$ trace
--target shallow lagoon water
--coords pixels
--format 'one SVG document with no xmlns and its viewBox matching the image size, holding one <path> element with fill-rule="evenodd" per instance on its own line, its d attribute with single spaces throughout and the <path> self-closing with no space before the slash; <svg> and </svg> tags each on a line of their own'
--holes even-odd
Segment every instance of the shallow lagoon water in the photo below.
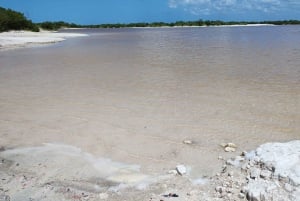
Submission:
<svg viewBox="0 0 300 201">
<path fill-rule="evenodd" d="M 68 32 L 80 32 L 89 34 L 89 37 L 71 39 L 54 45 L 5 51 L 0 52 L 0 132 L 1 144 L 6 147 L 19 147 L 38 146 L 44 143 L 63 143 L 78 147 L 96 157 L 110 158 L 116 161 L 141 165 L 141 171 L 149 173 L 165 172 L 179 164 L 184 164 L 191 167 L 196 175 L 206 175 L 216 171 L 219 166 L 216 161 L 219 155 L 229 157 L 231 153 L 224 153 L 219 144 L 223 142 L 233 142 L 238 145 L 238 151 L 250 150 L 265 142 L 300 139 L 300 26 L 262 26 L 260 27 L 225 27 L 126 29 L 64 30 Z M 188 145 L 181 142 L 190 139 L 193 143 Z"/>
</svg>

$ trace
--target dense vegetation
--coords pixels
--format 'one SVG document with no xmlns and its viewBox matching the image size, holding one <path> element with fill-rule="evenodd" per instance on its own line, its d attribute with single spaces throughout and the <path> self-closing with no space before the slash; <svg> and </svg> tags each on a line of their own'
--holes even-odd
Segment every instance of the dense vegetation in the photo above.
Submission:
<svg viewBox="0 0 300 201">
<path fill-rule="evenodd" d="M 138 23 L 132 23 L 124 24 L 120 23 L 110 24 L 88 25 L 79 25 L 72 23 L 72 24 L 60 21 L 61 22 L 45 22 L 37 24 L 41 27 L 41 28 L 49 30 L 56 30 L 62 28 L 116 28 L 137 27 L 164 27 L 197 26 L 211 26 L 232 25 L 237 25 L 258 24 L 263 24 L 284 25 L 289 25 L 287 24 L 293 25 L 297 24 L 300 25 L 300 21 L 296 20 L 271 21 L 262 21 L 258 22 L 254 21 L 231 21 L 227 22 L 218 20 L 210 21 L 212 20 L 198 20 L 196 21 L 179 21 L 170 23 L 162 22 L 156 22 L 148 23 L 144 22 Z"/>
<path fill-rule="evenodd" d="M 39 30 L 38 26 L 35 24 L 30 20 L 26 19 L 26 17 L 22 13 L 14 11 L 10 9 L 7 9 L 0 7 L 0 32 L 12 30 L 27 30 L 34 31 L 38 32 Z"/>
</svg>

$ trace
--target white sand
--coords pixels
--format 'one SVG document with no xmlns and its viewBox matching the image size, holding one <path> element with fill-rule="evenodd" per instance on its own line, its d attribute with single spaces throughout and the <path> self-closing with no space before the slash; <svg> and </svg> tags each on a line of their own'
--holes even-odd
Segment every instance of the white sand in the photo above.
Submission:
<svg viewBox="0 0 300 201">
<path fill-rule="evenodd" d="M 161 175 L 148 175 L 141 173 L 138 166 L 125 164 L 102 158 L 96 158 L 92 155 L 72 146 L 53 144 L 48 144 L 38 147 L 20 148 L 0 151 L 0 187 L 0 200 L 25 200 L 29 198 L 33 200 L 110 200 L 114 201 L 125 200 L 188 200 L 192 201 L 201 200 L 211 201 L 216 200 L 242 200 L 246 197 L 250 200 L 272 200 L 277 201 L 282 200 L 299 201 L 300 189 L 299 183 L 292 181 L 298 181 L 300 177 L 299 171 L 300 155 L 300 141 L 293 141 L 285 143 L 267 143 L 255 150 L 249 159 L 240 156 L 234 157 L 240 164 L 232 167 L 225 159 L 221 172 L 209 178 L 200 178 L 195 182 L 190 178 L 189 174 L 179 175 L 175 173 L 161 173 Z M 288 176 L 276 177 L 276 172 L 283 170 Z M 264 172 L 269 172 L 268 177 L 263 177 Z M 267 164 L 275 165 L 270 169 Z M 257 172 L 256 179 L 252 172 Z M 281 164 L 287 160 L 291 161 L 288 163 Z M 289 165 L 293 163 L 293 169 Z M 275 169 L 275 175 L 271 172 Z"/>
<path fill-rule="evenodd" d="M 10 32 L 6 32 L 0 33 L 0 49 L 8 49 L 22 47 L 30 45 L 45 44 L 59 42 L 63 41 L 67 38 L 76 37 L 80 37 L 87 36 L 86 34 L 72 33 L 61 33 L 46 31 L 37 32 L 21 31 L 8 31 Z"/>
</svg>

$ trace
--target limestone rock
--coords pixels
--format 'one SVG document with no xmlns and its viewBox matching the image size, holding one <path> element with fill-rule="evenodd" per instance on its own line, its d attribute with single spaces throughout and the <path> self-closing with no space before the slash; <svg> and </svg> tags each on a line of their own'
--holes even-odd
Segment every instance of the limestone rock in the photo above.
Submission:
<svg viewBox="0 0 300 201">
<path fill-rule="evenodd" d="M 227 152 L 235 152 L 236 150 L 236 148 L 227 146 L 227 147 L 224 148 L 224 151 Z"/>
<path fill-rule="evenodd" d="M 230 143 L 222 143 L 219 145 L 223 147 L 225 152 L 235 152 L 237 147 L 234 143 L 228 142 Z"/>
<path fill-rule="evenodd" d="M 295 186 L 300 185 L 300 140 L 295 140 L 297 141 L 293 141 L 285 143 L 267 143 L 260 146 L 256 151 L 257 156 L 259 157 L 261 162 L 270 166 L 273 171 L 274 169 L 274 176 L 281 177 L 287 177 L 287 179 L 291 184 Z"/>
<path fill-rule="evenodd" d="M 270 178 L 272 174 L 270 171 L 266 170 L 262 170 L 260 173 L 260 177 L 266 179 Z"/>
<path fill-rule="evenodd" d="M 187 173 L 187 168 L 183 165 L 178 165 L 177 164 L 176 169 L 179 175 L 183 175 Z"/>
<path fill-rule="evenodd" d="M 190 145 L 194 143 L 193 142 L 192 140 L 184 140 L 183 143 L 184 144 Z"/>
</svg>

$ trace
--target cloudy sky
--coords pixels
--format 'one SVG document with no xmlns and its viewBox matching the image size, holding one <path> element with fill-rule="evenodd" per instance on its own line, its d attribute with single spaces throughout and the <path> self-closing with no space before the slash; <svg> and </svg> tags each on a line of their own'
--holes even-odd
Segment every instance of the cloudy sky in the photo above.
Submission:
<svg viewBox="0 0 300 201">
<path fill-rule="evenodd" d="M 25 0 L 0 0 L 0 6 L 17 10 L 22 12 L 29 18 L 35 22 L 48 21 L 56 21 L 60 20 L 82 24 L 118 23 L 139 22 L 147 22 L 160 21 L 171 22 L 179 20 L 196 20 L 200 19 L 209 20 L 222 20 L 226 21 L 233 20 L 237 21 L 246 20 L 253 20 L 257 21 L 266 20 L 300 19 L 300 0 Z"/>
</svg>

